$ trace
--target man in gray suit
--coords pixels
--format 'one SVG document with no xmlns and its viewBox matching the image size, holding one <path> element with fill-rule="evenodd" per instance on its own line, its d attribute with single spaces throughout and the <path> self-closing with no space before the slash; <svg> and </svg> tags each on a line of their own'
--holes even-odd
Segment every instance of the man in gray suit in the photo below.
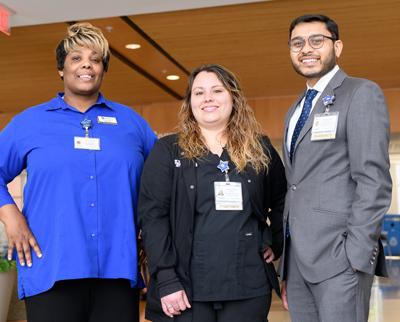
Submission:
<svg viewBox="0 0 400 322">
<path fill-rule="evenodd" d="M 295 19 L 290 28 L 290 56 L 295 71 L 307 79 L 307 88 L 286 114 L 283 144 L 283 154 L 288 185 L 284 215 L 285 248 L 278 271 L 282 281 L 282 293 L 284 305 L 289 311 L 293 322 L 321 321 L 363 322 L 368 320 L 370 294 L 374 275 L 387 276 L 383 247 L 379 238 L 382 225 L 382 219 L 388 209 L 391 199 L 391 183 L 388 152 L 389 134 L 389 124 L 388 107 L 381 89 L 371 81 L 349 77 L 336 64 L 344 46 L 339 39 L 338 26 L 334 21 L 323 15 L 306 15 Z"/>
</svg>

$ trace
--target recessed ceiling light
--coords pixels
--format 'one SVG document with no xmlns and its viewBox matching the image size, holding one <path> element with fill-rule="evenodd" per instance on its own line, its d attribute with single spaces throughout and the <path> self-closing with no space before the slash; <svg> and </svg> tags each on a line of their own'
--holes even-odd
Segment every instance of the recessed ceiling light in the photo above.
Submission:
<svg viewBox="0 0 400 322">
<path fill-rule="evenodd" d="M 125 46 L 126 48 L 131 49 L 137 49 L 141 47 L 141 45 L 137 44 L 129 44 Z"/>
<path fill-rule="evenodd" d="M 166 79 L 171 80 L 178 80 L 180 77 L 176 75 L 170 75 L 166 77 L 168 78 Z"/>
</svg>

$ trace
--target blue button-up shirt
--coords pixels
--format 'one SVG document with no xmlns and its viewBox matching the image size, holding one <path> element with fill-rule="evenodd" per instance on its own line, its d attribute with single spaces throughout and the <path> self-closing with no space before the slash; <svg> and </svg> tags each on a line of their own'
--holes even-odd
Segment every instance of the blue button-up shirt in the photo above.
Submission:
<svg viewBox="0 0 400 322">
<path fill-rule="evenodd" d="M 13 118 L 9 125 L 0 133 L 0 207 L 6 204 L 14 203 L 7 189 L 7 184 L 20 174 L 24 168 L 27 172 L 27 180 L 24 191 L 24 205 L 23 212 L 44 256 L 39 259 L 32 250 L 33 263 L 32 267 L 18 266 L 19 295 L 21 299 L 26 296 L 32 296 L 48 290 L 59 280 L 90 278 L 119 278 L 130 279 L 132 287 L 140 288 L 144 286 L 139 269 L 136 240 L 139 230 L 137 223 L 137 203 L 142 167 L 157 138 L 147 122 L 129 107 L 107 100 L 100 94 L 97 103 L 93 105 L 84 113 L 65 103 L 63 99 L 64 93 L 59 93 L 57 97 L 47 103 L 30 108 Z M 89 137 L 100 139 L 101 151 L 74 149 L 74 137 L 85 137 L 85 131 L 80 123 L 86 118 L 92 120 L 92 126 L 89 130 Z M 118 124 L 104 124 L 97 121 L 98 116 L 115 117 Z"/>
</svg>

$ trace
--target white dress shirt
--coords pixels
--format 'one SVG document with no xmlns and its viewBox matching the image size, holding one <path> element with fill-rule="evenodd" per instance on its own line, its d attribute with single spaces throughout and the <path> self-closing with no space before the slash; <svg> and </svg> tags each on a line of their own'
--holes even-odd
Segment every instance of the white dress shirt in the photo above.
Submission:
<svg viewBox="0 0 400 322">
<path fill-rule="evenodd" d="M 312 102 L 312 107 L 310 113 L 310 115 L 317 101 L 328 84 L 339 69 L 337 64 L 330 72 L 325 75 L 317 82 L 313 88 L 309 87 L 307 82 L 307 90 L 312 89 L 317 90 L 318 93 Z M 290 120 L 287 134 L 287 138 L 286 143 L 287 151 L 290 153 L 291 142 L 294 130 L 303 108 L 305 100 L 305 95 L 296 108 Z"/>
</svg>

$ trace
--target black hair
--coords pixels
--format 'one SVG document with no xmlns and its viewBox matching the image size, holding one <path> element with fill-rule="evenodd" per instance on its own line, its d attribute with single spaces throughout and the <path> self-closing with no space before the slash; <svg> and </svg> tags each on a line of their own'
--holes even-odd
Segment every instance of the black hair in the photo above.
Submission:
<svg viewBox="0 0 400 322">
<path fill-rule="evenodd" d="M 290 26 L 289 39 L 291 39 L 291 36 L 292 32 L 296 25 L 303 22 L 306 23 L 317 21 L 322 22 L 325 24 L 326 28 L 334 39 L 337 40 L 339 39 L 339 33 L 338 26 L 335 21 L 332 20 L 328 17 L 324 15 L 318 14 L 310 14 L 306 15 L 303 15 L 297 18 L 292 22 Z"/>
</svg>

